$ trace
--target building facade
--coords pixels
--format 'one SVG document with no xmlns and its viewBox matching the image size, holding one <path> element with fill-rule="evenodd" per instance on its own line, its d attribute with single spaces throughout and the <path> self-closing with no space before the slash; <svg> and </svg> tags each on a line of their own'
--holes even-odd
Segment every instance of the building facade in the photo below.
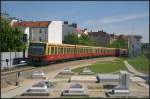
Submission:
<svg viewBox="0 0 150 99">
<path fill-rule="evenodd" d="M 78 36 L 79 37 L 84 33 L 84 31 L 79 28 L 76 23 L 68 24 L 68 21 L 64 21 L 64 24 L 62 26 L 62 39 L 64 42 L 64 38 L 67 34 L 68 36 L 68 33 L 76 33 Z M 85 30 L 85 34 L 86 32 Z"/>
<path fill-rule="evenodd" d="M 103 31 L 93 32 L 92 31 L 88 33 L 88 34 L 95 43 L 96 41 L 96 45 L 99 46 L 105 47 L 109 44 L 110 40 L 110 38 L 109 34 Z"/>
<path fill-rule="evenodd" d="M 12 24 L 12 26 L 16 26 L 20 28 L 19 29 L 24 33 L 27 34 L 27 41 L 29 44 L 29 41 L 34 42 L 45 42 L 52 43 L 61 44 L 62 42 L 62 21 L 37 21 L 35 22 L 31 21 L 15 22 L 15 20 Z"/>
</svg>

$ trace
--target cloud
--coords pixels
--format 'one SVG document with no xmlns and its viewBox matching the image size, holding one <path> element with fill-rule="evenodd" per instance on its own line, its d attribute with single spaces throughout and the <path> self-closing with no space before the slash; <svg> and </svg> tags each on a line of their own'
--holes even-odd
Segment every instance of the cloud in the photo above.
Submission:
<svg viewBox="0 0 150 99">
<path fill-rule="evenodd" d="M 101 25 L 113 23 L 119 23 L 120 22 L 132 20 L 139 19 L 149 16 L 148 14 L 130 14 L 128 15 L 120 15 L 122 16 L 119 15 L 108 17 L 100 19 L 94 20 L 96 19 L 91 19 L 84 22 L 82 25 L 86 26 L 87 25 Z"/>
<path fill-rule="evenodd" d="M 118 16 L 108 17 L 101 20 L 100 19 L 100 23 L 104 24 L 113 23 L 127 21 L 137 19 L 143 18 L 149 15 L 143 14 L 129 14 L 131 15 L 122 16 Z"/>
</svg>

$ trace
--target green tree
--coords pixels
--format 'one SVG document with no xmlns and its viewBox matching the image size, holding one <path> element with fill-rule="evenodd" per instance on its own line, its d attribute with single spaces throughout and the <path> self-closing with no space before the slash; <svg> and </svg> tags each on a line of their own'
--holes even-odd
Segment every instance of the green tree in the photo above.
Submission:
<svg viewBox="0 0 150 99">
<path fill-rule="evenodd" d="M 127 48 L 128 46 L 128 41 L 120 37 L 118 38 L 116 38 L 118 39 L 112 42 L 112 43 L 108 45 L 108 47 L 119 48 Z"/>
<path fill-rule="evenodd" d="M 87 45 L 88 46 L 93 45 L 93 42 L 89 35 L 83 35 L 85 34 L 81 35 L 81 37 L 79 39 L 79 44 L 83 45 Z"/>
<path fill-rule="evenodd" d="M 77 33 L 72 33 L 74 32 L 70 33 L 69 31 L 68 35 L 65 35 L 63 43 L 68 44 L 79 44 L 79 41 Z"/>
<path fill-rule="evenodd" d="M 92 40 L 89 35 L 81 35 L 81 37 L 78 37 L 77 33 L 72 33 L 74 32 L 71 33 L 67 33 L 69 34 L 65 36 L 64 39 L 63 43 L 68 44 L 73 44 L 76 45 L 74 44 L 85 45 L 90 46 L 94 44 Z"/>
<path fill-rule="evenodd" d="M 0 25 L 1 23 L 0 34 L 0 50 L 1 52 L 14 51 L 23 51 L 24 47 L 25 49 L 25 45 L 21 40 L 22 36 L 23 38 L 23 33 L 21 31 L 20 32 L 18 28 L 12 28 L 9 23 L 8 20 L 7 20 L 3 18 L 1 18 L 1 22 Z"/>
</svg>

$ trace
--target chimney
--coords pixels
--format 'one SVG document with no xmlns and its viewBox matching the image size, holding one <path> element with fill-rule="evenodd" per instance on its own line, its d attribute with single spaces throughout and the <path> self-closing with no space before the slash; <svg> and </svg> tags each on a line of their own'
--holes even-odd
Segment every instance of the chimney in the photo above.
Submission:
<svg viewBox="0 0 150 99">
<path fill-rule="evenodd" d="M 64 21 L 64 24 L 68 24 L 68 21 Z"/>
<path fill-rule="evenodd" d="M 72 26 L 75 28 L 77 28 L 77 24 L 76 23 L 72 23 Z"/>
<path fill-rule="evenodd" d="M 86 30 L 87 30 L 87 28 L 83 29 Z"/>
</svg>

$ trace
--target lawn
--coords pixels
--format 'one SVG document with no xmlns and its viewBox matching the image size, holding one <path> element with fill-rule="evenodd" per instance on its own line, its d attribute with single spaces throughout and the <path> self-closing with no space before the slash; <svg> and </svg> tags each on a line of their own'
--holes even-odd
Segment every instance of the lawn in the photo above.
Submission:
<svg viewBox="0 0 150 99">
<path fill-rule="evenodd" d="M 109 73 L 116 72 L 120 70 L 127 70 L 125 65 L 124 64 L 122 60 L 117 60 L 116 62 L 112 62 L 108 61 L 110 62 L 106 62 L 100 63 L 100 62 L 93 64 L 90 66 L 89 67 L 93 72 L 98 73 Z M 79 72 L 77 73 L 81 72 L 84 67 L 80 67 L 80 68 L 73 69 L 74 72 Z"/>
<path fill-rule="evenodd" d="M 143 73 L 149 74 L 149 61 L 147 57 L 143 55 L 139 56 L 135 58 L 129 58 L 127 59 L 128 61 L 134 68 Z"/>
</svg>

